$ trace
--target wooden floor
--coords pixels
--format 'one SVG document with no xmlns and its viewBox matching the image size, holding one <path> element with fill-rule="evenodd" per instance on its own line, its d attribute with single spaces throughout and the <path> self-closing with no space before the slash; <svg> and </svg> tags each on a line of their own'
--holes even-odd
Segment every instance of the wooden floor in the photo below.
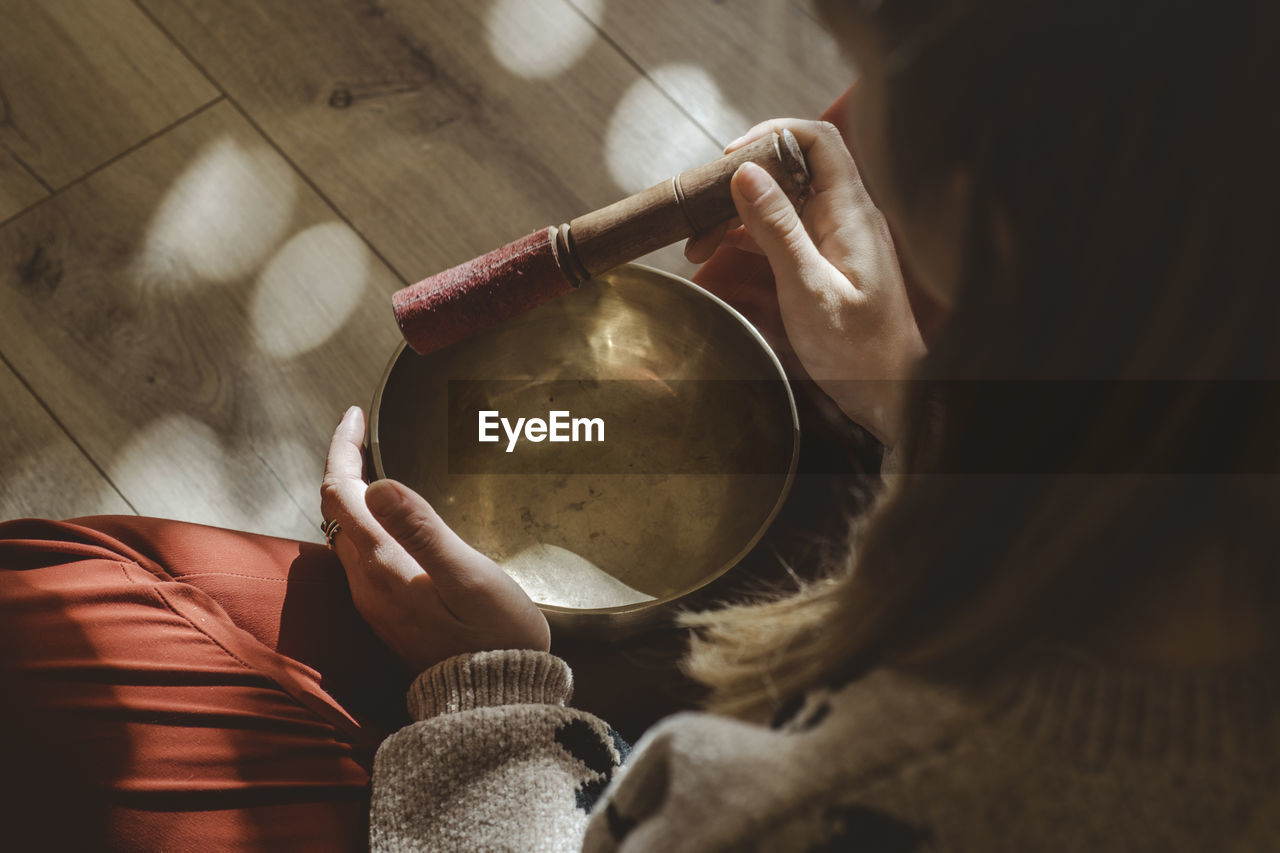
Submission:
<svg viewBox="0 0 1280 853">
<path fill-rule="evenodd" d="M 0 0 L 0 518 L 125 513 L 161 516 L 315 540 L 323 454 L 333 426 L 348 404 L 367 405 L 398 337 L 387 298 L 395 289 L 544 226 L 566 220 L 706 160 L 755 121 L 778 115 L 816 115 L 848 85 L 852 76 L 802 0 L 162 0 Z M 679 250 L 665 250 L 649 261 L 687 275 Z"/>
</svg>

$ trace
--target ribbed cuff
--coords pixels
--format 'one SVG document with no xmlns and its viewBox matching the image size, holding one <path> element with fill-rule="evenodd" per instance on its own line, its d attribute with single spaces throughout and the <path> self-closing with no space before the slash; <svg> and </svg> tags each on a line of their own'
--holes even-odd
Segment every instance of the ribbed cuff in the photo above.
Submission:
<svg viewBox="0 0 1280 853">
<path fill-rule="evenodd" d="M 483 707 L 526 703 L 564 705 L 572 694 L 572 672 L 564 661 L 550 653 L 528 650 L 498 650 L 458 655 L 436 664 L 416 678 L 407 694 L 408 711 L 414 720 L 424 720 L 441 714 L 452 713 Z"/>
</svg>

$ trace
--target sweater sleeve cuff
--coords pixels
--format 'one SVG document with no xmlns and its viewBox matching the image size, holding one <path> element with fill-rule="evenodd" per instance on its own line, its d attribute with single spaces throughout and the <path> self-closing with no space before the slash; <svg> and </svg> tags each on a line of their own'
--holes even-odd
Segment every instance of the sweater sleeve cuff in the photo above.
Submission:
<svg viewBox="0 0 1280 853">
<path fill-rule="evenodd" d="M 572 675 L 567 663 L 550 653 L 528 650 L 498 650 L 459 655 L 440 662 L 418 676 L 408 690 L 407 705 L 411 717 L 416 720 L 483 707 L 517 704 L 566 704 L 572 694 Z"/>
</svg>

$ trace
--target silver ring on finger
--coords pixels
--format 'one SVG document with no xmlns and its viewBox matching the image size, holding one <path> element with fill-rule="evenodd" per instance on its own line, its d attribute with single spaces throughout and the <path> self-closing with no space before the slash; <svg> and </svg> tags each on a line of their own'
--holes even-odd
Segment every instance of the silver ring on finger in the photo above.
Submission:
<svg viewBox="0 0 1280 853">
<path fill-rule="evenodd" d="M 324 520 L 320 525 L 321 530 L 325 535 L 327 547 L 332 551 L 334 547 L 335 538 L 341 529 L 341 525 L 337 519 Z"/>
</svg>

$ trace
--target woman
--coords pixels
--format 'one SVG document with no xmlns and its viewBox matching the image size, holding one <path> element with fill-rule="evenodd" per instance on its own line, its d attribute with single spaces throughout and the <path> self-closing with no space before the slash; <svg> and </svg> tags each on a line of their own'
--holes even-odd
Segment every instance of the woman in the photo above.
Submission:
<svg viewBox="0 0 1280 853">
<path fill-rule="evenodd" d="M 777 314 L 754 319 L 785 332 L 796 357 L 848 415 L 884 441 L 897 471 L 846 564 L 795 597 L 686 617 L 700 631 L 687 666 L 713 689 L 713 714 L 679 714 L 654 727 L 630 753 L 602 720 L 565 706 L 572 676 L 548 648 L 546 620 L 511 580 L 447 529 L 422 499 L 395 482 L 363 483 L 358 450 L 363 415 L 352 409 L 335 431 L 321 497 L 357 610 L 413 673 L 384 658 L 372 638 L 326 646 L 325 626 L 290 624 L 290 596 L 332 594 L 318 553 L 286 543 L 115 520 L 7 525 L 0 532 L 6 661 L 33 635 L 42 641 L 18 671 L 22 696 L 38 697 L 54 716 L 15 716 L 9 731 L 66 733 L 26 742 L 30 766 L 56 766 L 62 798 L 11 798 L 6 806 L 51 814 L 44 846 L 101 818 L 104 833 L 140 848 L 220 847 L 242 839 L 314 849 L 346 843 L 372 751 L 403 677 L 413 720 L 377 748 L 370 836 L 376 848 L 441 850 L 1274 849 L 1280 842 L 1276 554 L 1276 438 L 1272 384 L 1280 375 L 1274 153 L 1280 146 L 1274 109 L 1276 11 L 1259 3 L 1028 4 L 1019 0 L 827 1 L 822 9 L 863 72 L 849 102 L 848 140 L 827 125 L 789 120 L 765 123 L 738 143 L 784 125 L 805 145 L 816 188 L 799 217 L 764 174 L 744 166 L 732 184 L 743 227 L 691 243 L 690 258 L 705 259 L 718 243 L 764 253 L 776 282 Z M 88 754 L 91 772 L 121 780 L 105 813 L 57 820 L 82 791 L 71 768 Z M 275 603 L 268 620 L 219 586 L 220 579 Z M 114 624 L 141 621 L 155 642 L 115 644 Z M 176 636 L 199 665 L 166 669 L 164 655 Z M 288 578 L 254 576 L 256 567 L 294 560 Z M 195 552 L 209 565 L 182 575 Z"/>
<path fill-rule="evenodd" d="M 1280 727 L 1277 610 L 1274 381 L 1280 374 L 1275 226 L 1277 119 L 1268 99 L 1280 77 L 1269 39 L 1277 15 L 1260 4 L 1029 4 L 1007 0 L 822 4 L 863 74 L 848 104 L 859 168 L 917 281 L 911 293 L 897 273 L 891 242 L 838 135 L 830 126 L 789 120 L 761 124 L 735 145 L 785 125 L 807 148 L 816 187 L 800 218 L 762 170 L 743 166 L 732 183 L 741 223 L 723 242 L 764 252 L 774 272 L 781 321 L 798 359 L 850 416 L 886 442 L 902 473 L 866 528 L 850 566 L 793 598 L 688 617 L 702 632 L 688 665 L 716 691 L 713 708 L 744 719 L 679 714 L 648 732 L 629 759 L 602 721 L 565 707 L 571 676 L 547 648 L 546 624 L 513 582 L 451 534 L 421 497 L 390 481 L 364 488 L 357 458 L 363 418 L 352 410 L 336 431 L 323 497 L 357 606 L 387 643 L 419 671 L 408 698 L 416 722 L 384 742 L 375 765 L 372 840 L 385 849 L 577 849 L 596 850 L 1273 849 L 1280 844 Z M 720 234 L 689 245 L 691 259 L 704 259 Z M 912 311 L 931 320 L 927 354 Z"/>
</svg>

